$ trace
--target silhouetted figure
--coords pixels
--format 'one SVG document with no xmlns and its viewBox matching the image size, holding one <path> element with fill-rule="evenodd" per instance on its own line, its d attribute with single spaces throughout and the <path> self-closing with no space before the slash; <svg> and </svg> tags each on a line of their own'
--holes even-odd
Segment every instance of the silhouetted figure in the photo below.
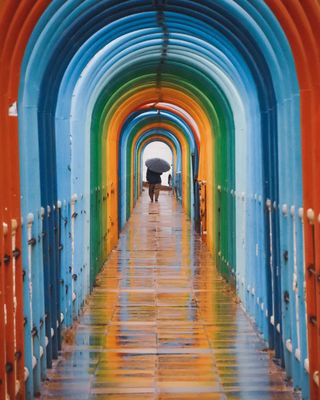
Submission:
<svg viewBox="0 0 320 400">
<path fill-rule="evenodd" d="M 161 181 L 160 173 L 158 173 L 151 171 L 148 167 L 146 177 L 147 181 L 149 184 L 149 194 L 151 202 L 153 202 L 154 196 L 156 202 L 158 201 L 160 189 Z"/>
<path fill-rule="evenodd" d="M 172 176 L 170 173 L 168 176 L 168 186 L 171 187 L 172 181 Z"/>
</svg>

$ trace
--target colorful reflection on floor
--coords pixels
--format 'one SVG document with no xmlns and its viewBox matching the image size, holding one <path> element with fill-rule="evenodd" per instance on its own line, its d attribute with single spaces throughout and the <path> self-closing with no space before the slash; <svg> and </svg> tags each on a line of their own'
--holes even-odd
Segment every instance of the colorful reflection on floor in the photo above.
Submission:
<svg viewBox="0 0 320 400">
<path fill-rule="evenodd" d="M 192 226 L 170 193 L 162 193 L 159 203 L 150 203 L 146 195 L 142 196 L 125 230 L 121 235 L 118 247 L 114 250 L 99 277 L 95 288 L 78 323 L 74 338 L 68 337 L 69 344 L 65 345 L 60 359 L 43 388 L 42 398 L 47 399 L 170 399 L 256 399 L 294 399 L 298 397 L 285 382 L 285 375 L 272 361 L 270 355 L 235 298 L 232 291 L 219 275 L 205 246 L 193 231 Z"/>
</svg>

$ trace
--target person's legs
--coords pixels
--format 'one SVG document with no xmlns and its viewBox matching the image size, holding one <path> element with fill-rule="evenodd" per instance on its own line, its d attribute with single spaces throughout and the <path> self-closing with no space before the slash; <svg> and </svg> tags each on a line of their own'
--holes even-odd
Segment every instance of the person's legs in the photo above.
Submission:
<svg viewBox="0 0 320 400">
<path fill-rule="evenodd" d="M 156 184 L 154 189 L 155 197 L 155 201 L 157 202 L 159 197 L 160 189 L 160 184 Z"/>
<path fill-rule="evenodd" d="M 149 184 L 149 196 L 152 203 L 153 201 L 154 193 L 155 185 L 153 184 Z"/>
</svg>

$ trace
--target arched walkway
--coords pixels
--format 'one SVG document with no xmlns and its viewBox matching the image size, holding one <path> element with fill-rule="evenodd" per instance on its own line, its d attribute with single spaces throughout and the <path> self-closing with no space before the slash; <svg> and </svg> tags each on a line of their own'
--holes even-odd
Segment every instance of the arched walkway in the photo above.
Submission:
<svg viewBox="0 0 320 400">
<path fill-rule="evenodd" d="M 240 306 L 230 288 L 218 272 L 205 245 L 194 231 L 191 223 L 171 193 L 161 192 L 158 203 L 151 203 L 146 193 L 140 198 L 126 227 L 121 234 L 118 246 L 113 251 L 98 277 L 95 287 L 73 332 L 69 334 L 67 344 L 56 367 L 50 373 L 42 391 L 44 398 L 66 399 L 70 397 L 80 399 L 235 399 L 297 399 L 292 388 L 286 384 L 284 372 L 272 362 L 272 356 L 266 351 L 265 344 L 255 330 L 251 321 Z"/>
<path fill-rule="evenodd" d="M 103 265 L 112 256 L 122 231 L 128 222 L 141 195 L 141 153 L 146 143 L 158 139 L 167 142 L 173 150 L 177 203 L 200 235 L 196 238 L 189 228 L 185 233 L 191 247 L 201 236 L 203 255 L 211 254 L 211 260 L 249 317 L 266 345 L 304 399 L 318 400 L 320 393 L 320 279 L 320 171 L 319 110 L 320 54 L 319 38 L 320 4 L 314 0 L 73 0 L 2 0 L 0 7 L 0 399 L 31 399 L 42 390 L 42 383 L 61 351 L 64 336 L 79 318 Z"/>
</svg>

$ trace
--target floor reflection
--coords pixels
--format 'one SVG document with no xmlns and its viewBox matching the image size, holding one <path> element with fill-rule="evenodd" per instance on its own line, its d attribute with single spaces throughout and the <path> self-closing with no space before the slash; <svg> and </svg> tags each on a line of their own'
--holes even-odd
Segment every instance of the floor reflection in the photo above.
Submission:
<svg viewBox="0 0 320 400">
<path fill-rule="evenodd" d="M 49 378 L 43 388 L 43 399 L 176 399 L 186 400 L 191 399 L 296 399 L 291 388 L 285 385 L 283 372 L 274 365 L 249 320 L 236 302 L 231 290 L 217 273 L 207 249 L 193 231 L 190 223 L 170 194 L 162 194 L 158 203 L 149 203 L 146 194 L 140 200 L 125 230 L 121 235 L 118 246 L 112 253 L 98 278 L 96 287 L 78 323 L 74 343 L 66 345 L 56 368 L 49 372 Z"/>
</svg>

